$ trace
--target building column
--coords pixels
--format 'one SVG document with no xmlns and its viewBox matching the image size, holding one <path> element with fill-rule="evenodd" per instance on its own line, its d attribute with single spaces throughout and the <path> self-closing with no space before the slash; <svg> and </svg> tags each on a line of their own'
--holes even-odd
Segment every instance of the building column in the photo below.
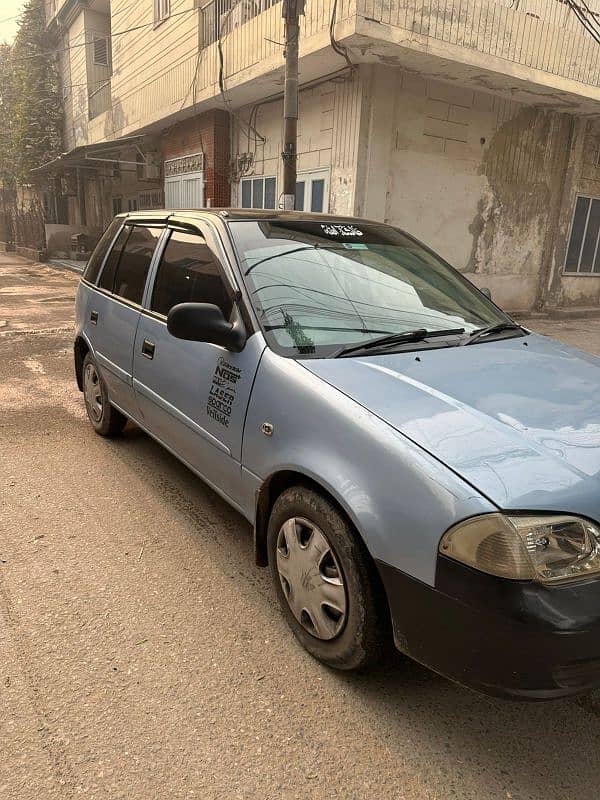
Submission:
<svg viewBox="0 0 600 800">
<path fill-rule="evenodd" d="M 397 71 L 381 65 L 370 65 L 364 68 L 362 83 L 363 87 L 357 170 L 357 189 L 355 197 L 355 214 L 380 221 L 386 221 L 387 198 L 390 172 L 390 161 L 394 132 L 395 106 L 397 93 L 398 77 Z"/>
</svg>

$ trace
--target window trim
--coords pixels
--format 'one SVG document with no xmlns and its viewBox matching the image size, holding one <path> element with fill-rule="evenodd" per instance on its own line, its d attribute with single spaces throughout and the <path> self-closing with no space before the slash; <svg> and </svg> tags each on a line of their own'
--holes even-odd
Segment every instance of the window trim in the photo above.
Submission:
<svg viewBox="0 0 600 800">
<path fill-rule="evenodd" d="M 153 24 L 154 30 L 171 17 L 171 5 L 170 0 L 153 0 L 154 21 Z"/>
<path fill-rule="evenodd" d="M 576 193 L 572 213 L 565 245 L 565 250 L 561 274 L 566 277 L 570 277 L 575 278 L 579 277 L 594 278 L 600 278 L 600 272 L 573 270 L 568 269 L 566 264 L 575 218 L 578 200 L 581 198 L 590 201 L 586 217 L 578 259 L 578 268 L 580 265 L 587 232 L 588 224 L 593 202 L 596 201 L 600 202 L 600 198 L 592 195 Z M 600 253 L 600 229 L 596 243 L 596 254 Z M 595 255 L 594 261 L 597 256 Z"/>
<path fill-rule="evenodd" d="M 238 186 L 239 208 L 244 208 L 248 210 L 255 210 L 278 211 L 278 179 L 276 174 L 265 174 L 263 175 L 251 175 L 241 178 L 240 178 Z M 263 204 L 261 209 L 257 209 L 253 206 L 245 207 L 242 204 L 242 184 L 246 181 L 250 182 L 251 186 L 251 194 L 253 194 L 252 182 L 255 180 L 262 180 L 263 184 Z M 275 179 L 275 208 L 266 208 L 264 204 L 265 190 L 265 181 L 271 179 Z"/>
<path fill-rule="evenodd" d="M 140 311 L 144 310 L 146 304 L 149 287 L 149 282 L 154 279 L 158 254 L 162 255 L 164 244 L 168 230 L 164 223 L 148 223 L 141 220 L 130 221 L 125 216 L 123 223 L 106 254 L 105 258 L 95 284 L 88 284 L 95 289 L 110 298 L 130 307 Z M 109 256 L 112 252 L 118 238 L 123 230 L 127 225 L 131 228 L 138 227 L 142 227 L 160 229 L 162 233 L 157 237 L 157 241 L 148 270 L 142 296 L 140 303 L 136 303 L 114 292 L 114 277 L 113 280 L 113 292 L 99 285 L 101 279 Z M 116 276 L 119 263 L 114 271 Z M 125 246 L 129 238 L 128 235 Z"/>
<path fill-rule="evenodd" d="M 239 306 L 238 293 L 232 285 L 221 257 L 211 245 L 207 236 L 198 226 L 193 229 L 181 227 L 175 224 L 166 226 L 163 236 L 160 241 L 160 252 L 147 277 L 152 281 L 146 285 L 147 297 L 144 298 L 143 311 L 157 319 L 166 322 L 167 316 L 151 308 L 158 273 L 170 240 L 173 233 L 182 233 L 201 237 L 214 257 L 227 294 L 230 298 L 232 303 L 232 315 L 234 309 Z M 158 245 L 155 255 L 158 250 Z"/>
<path fill-rule="evenodd" d="M 116 230 L 116 232 L 110 241 L 102 259 L 97 272 L 95 282 L 85 278 L 85 273 L 89 264 L 89 260 L 84 269 L 81 280 L 93 286 L 97 286 L 99 280 L 109 255 L 111 252 L 120 234 L 125 223 L 122 217 L 115 216 L 106 228 L 105 233 L 117 220 L 120 224 Z M 97 246 L 101 243 L 98 239 Z"/>
<path fill-rule="evenodd" d="M 305 206 L 307 197 L 310 206 L 312 202 L 312 186 L 313 180 L 324 180 L 323 205 L 324 206 L 321 212 L 304 211 L 301 213 L 318 213 L 329 214 L 330 196 L 330 182 L 331 168 L 327 167 L 319 167 L 315 169 L 298 171 L 296 180 L 303 180 L 305 183 Z"/>
</svg>

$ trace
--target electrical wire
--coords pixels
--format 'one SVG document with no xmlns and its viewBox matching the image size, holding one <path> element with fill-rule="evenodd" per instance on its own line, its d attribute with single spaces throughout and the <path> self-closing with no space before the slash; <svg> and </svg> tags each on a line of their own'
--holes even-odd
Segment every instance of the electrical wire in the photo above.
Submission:
<svg viewBox="0 0 600 800">
<path fill-rule="evenodd" d="M 13 62 L 18 62 L 30 60 L 35 60 L 45 56 L 50 56 L 80 48 L 89 46 L 91 42 L 82 42 L 67 47 L 50 50 L 34 55 L 15 58 Z M 108 34 L 103 34 L 104 38 L 111 39 L 148 27 L 154 27 L 155 23 L 151 22 L 145 23 L 123 30 Z M 184 15 L 197 12 L 198 8 L 191 8 L 184 11 L 173 13 L 165 21 Z"/>
<path fill-rule="evenodd" d="M 337 15 L 337 4 L 338 0 L 334 0 L 332 8 L 329 29 L 330 43 L 333 50 L 339 55 L 344 58 L 351 69 L 355 69 L 355 65 L 350 58 L 346 47 L 338 42 L 335 37 L 335 27 Z"/>
<path fill-rule="evenodd" d="M 593 21 L 587 17 L 582 7 L 578 3 L 573 0 L 564 0 L 569 9 L 573 12 L 582 26 L 592 37 L 600 45 L 600 24 L 595 18 Z M 596 14 L 590 9 L 585 0 L 580 0 L 591 15 L 596 18 Z"/>
</svg>

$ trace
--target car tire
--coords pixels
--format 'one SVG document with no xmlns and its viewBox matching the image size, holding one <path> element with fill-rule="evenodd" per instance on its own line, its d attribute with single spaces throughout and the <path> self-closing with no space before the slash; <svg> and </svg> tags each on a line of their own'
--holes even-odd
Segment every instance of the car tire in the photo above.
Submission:
<svg viewBox="0 0 600 800">
<path fill-rule="evenodd" d="M 285 490 L 275 502 L 270 515 L 267 536 L 269 563 L 276 591 L 285 617 L 295 636 L 311 655 L 328 666 L 343 670 L 357 670 L 373 666 L 389 649 L 390 635 L 387 603 L 372 560 L 364 544 L 350 523 L 331 500 L 311 488 L 299 485 Z"/>
<path fill-rule="evenodd" d="M 119 435 L 123 430 L 127 422 L 127 418 L 111 405 L 107 389 L 96 363 L 89 352 L 85 357 L 82 369 L 82 378 L 84 399 L 88 418 L 94 429 L 100 436 L 111 437 Z"/>
</svg>

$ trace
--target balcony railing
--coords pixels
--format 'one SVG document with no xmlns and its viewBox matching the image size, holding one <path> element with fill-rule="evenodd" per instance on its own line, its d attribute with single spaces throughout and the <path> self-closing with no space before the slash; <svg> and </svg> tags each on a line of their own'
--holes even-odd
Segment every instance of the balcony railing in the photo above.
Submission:
<svg viewBox="0 0 600 800">
<path fill-rule="evenodd" d="M 401 45 L 422 50 L 427 40 L 435 40 L 506 60 L 521 65 L 595 86 L 600 86 L 600 46 L 585 29 L 565 0 L 428 0 L 358 0 L 358 16 L 410 33 Z M 598 25 L 599 14 L 597 10 L 590 8 L 589 4 L 580 9 Z"/>
<path fill-rule="evenodd" d="M 594 86 L 600 86 L 600 46 L 586 30 L 565 0 L 356 0 L 356 4 L 345 2 L 338 4 L 337 19 L 341 18 L 341 10 L 353 12 L 360 18 L 409 33 L 409 37 L 400 42 L 403 46 L 418 50 L 427 48 L 427 40 L 434 40 L 505 60 Z M 203 27 L 202 44 L 207 46 L 233 32 L 277 4 L 280 0 L 212 0 L 202 8 Z M 325 5 L 331 6 L 321 0 L 307 0 L 302 33 L 317 31 L 313 23 L 317 17 L 319 22 Z M 586 0 L 588 6 L 580 8 L 600 28 L 600 1 L 594 0 L 594 7 Z M 371 35 L 378 39 L 377 31 L 373 29 Z"/>
<path fill-rule="evenodd" d="M 202 45 L 207 46 L 213 43 L 281 1 L 282 0 L 212 0 L 207 5 L 203 6 L 201 11 L 203 20 L 202 29 L 203 34 Z"/>
</svg>

